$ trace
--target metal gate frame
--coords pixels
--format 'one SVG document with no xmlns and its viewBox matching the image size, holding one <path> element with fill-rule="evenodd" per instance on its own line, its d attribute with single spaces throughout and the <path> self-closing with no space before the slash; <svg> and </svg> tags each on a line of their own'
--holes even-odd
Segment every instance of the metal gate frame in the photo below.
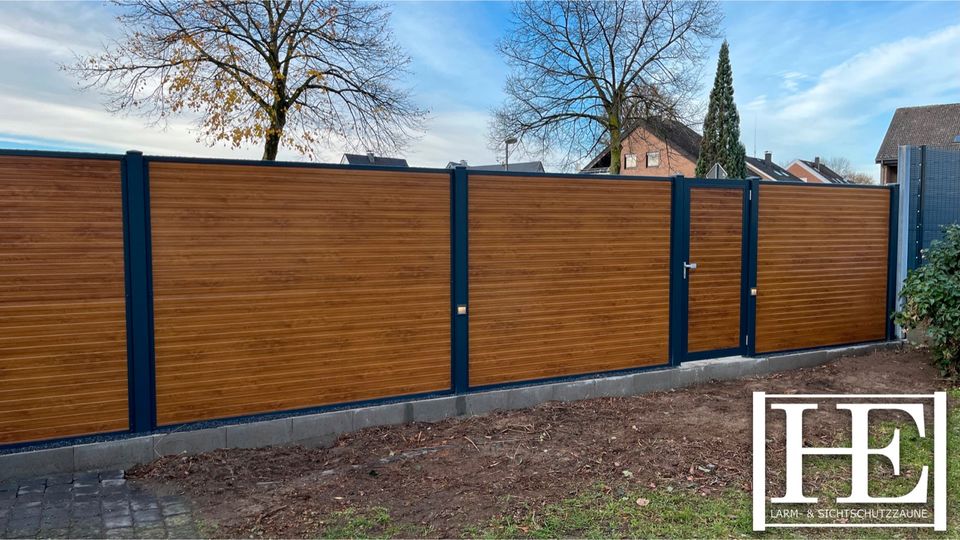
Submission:
<svg viewBox="0 0 960 540">
<path fill-rule="evenodd" d="M 686 178 L 679 176 L 675 178 L 674 221 L 674 250 L 671 257 L 671 309 L 677 316 L 672 318 L 671 340 L 673 347 L 675 366 L 688 361 L 730 356 L 751 354 L 750 334 L 752 327 L 752 315 L 755 311 L 750 292 L 755 285 L 756 275 L 755 244 L 756 235 L 755 196 L 756 182 L 749 180 Z M 689 321 L 689 280 L 684 277 L 684 264 L 690 260 L 691 190 L 697 188 L 717 188 L 742 190 L 742 195 L 741 285 L 740 304 L 740 342 L 737 347 L 688 353 Z"/>
</svg>

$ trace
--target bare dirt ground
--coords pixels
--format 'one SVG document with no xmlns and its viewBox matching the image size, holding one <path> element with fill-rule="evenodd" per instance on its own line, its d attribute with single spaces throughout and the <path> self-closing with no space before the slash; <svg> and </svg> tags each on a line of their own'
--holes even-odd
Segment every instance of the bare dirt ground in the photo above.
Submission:
<svg viewBox="0 0 960 540">
<path fill-rule="evenodd" d="M 128 473 L 158 489 L 189 495 L 205 520 L 218 525 L 211 533 L 226 537 L 249 536 L 292 537 L 315 536 L 328 515 L 343 509 L 385 507 L 395 522 L 411 525 L 429 536 L 454 537 L 463 535 L 465 525 L 481 523 L 520 507 L 529 508 L 568 497 L 601 485 L 610 490 L 672 486 L 705 495 L 729 489 L 750 490 L 751 462 L 751 393 L 919 393 L 948 388 L 922 352 L 906 350 L 879 352 L 860 357 L 843 358 L 821 367 L 625 398 L 603 398 L 571 403 L 548 403 L 535 408 L 439 422 L 369 429 L 342 437 L 332 448 L 281 447 L 255 450 L 223 450 L 200 455 L 167 457 Z M 804 434 L 809 443 L 834 441 L 838 432 L 827 422 L 819 422 Z"/>
</svg>

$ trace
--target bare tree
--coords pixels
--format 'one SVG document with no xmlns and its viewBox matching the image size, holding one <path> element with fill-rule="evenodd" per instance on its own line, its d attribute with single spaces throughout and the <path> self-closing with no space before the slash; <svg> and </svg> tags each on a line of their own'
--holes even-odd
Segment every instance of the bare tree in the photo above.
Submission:
<svg viewBox="0 0 960 540">
<path fill-rule="evenodd" d="M 275 160 L 281 143 L 313 158 L 318 144 L 343 140 L 352 146 L 382 151 L 400 149 L 420 126 L 425 113 L 412 104 L 407 92 L 396 85 L 410 60 L 396 45 L 388 26 L 389 13 L 383 5 L 347 0 L 136 0 L 120 4 L 126 9 L 118 19 L 126 31 L 121 38 L 105 46 L 100 54 L 77 58 L 75 64 L 63 67 L 79 76 L 85 88 L 98 87 L 108 95 L 107 108 L 113 112 L 135 110 L 160 123 L 172 115 L 187 111 L 197 113 L 201 138 L 212 145 L 222 141 L 236 148 L 248 143 L 263 143 L 263 160 Z"/>
<path fill-rule="evenodd" d="M 853 166 L 850 160 L 845 157 L 834 157 L 829 159 L 825 162 L 828 167 L 842 176 L 847 181 L 857 184 L 871 184 L 875 183 L 871 175 L 857 171 Z"/>
<path fill-rule="evenodd" d="M 525 0 L 514 5 L 512 33 L 497 46 L 513 70 L 506 83 L 507 101 L 493 113 L 491 140 L 517 135 L 528 153 L 557 156 L 566 169 L 608 144 L 611 152 L 610 173 L 619 173 L 623 135 L 639 121 L 653 117 L 684 121 L 683 116 L 699 88 L 702 61 L 708 41 L 717 36 L 721 15 L 717 4 L 704 0 L 674 2 L 670 0 L 630 1 L 548 1 Z"/>
</svg>

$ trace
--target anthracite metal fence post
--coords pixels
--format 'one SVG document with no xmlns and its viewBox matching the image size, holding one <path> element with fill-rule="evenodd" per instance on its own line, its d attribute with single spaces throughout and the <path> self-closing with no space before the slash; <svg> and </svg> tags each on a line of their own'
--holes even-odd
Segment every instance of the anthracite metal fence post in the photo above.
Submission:
<svg viewBox="0 0 960 540">
<path fill-rule="evenodd" d="M 452 285 L 451 289 L 452 329 L 451 349 L 452 357 L 452 384 L 455 393 L 464 393 L 469 389 L 468 360 L 469 353 L 468 342 L 469 321 L 468 306 L 468 175 L 466 167 L 458 166 L 453 169 L 451 176 L 451 239 Z"/>
<path fill-rule="evenodd" d="M 747 316 L 747 334 L 749 338 L 747 346 L 747 354 L 753 357 L 756 353 L 756 320 L 757 298 L 754 292 L 757 288 L 758 250 L 759 212 L 760 194 L 760 179 L 750 179 L 748 188 L 750 192 L 749 219 L 749 232 L 745 234 L 745 239 L 749 244 L 748 252 L 749 256 L 747 268 L 748 275 Z"/>
<path fill-rule="evenodd" d="M 682 277 L 687 231 L 684 218 L 684 188 L 682 175 L 671 176 L 671 220 L 669 300 L 669 360 L 672 365 L 679 365 L 682 359 L 683 339 L 686 333 L 684 328 L 686 306 L 683 305 L 683 289 L 686 284 Z"/>
<path fill-rule="evenodd" d="M 896 326 L 891 315 L 897 308 L 898 245 L 899 223 L 899 185 L 894 184 L 889 187 L 890 193 L 889 231 L 888 242 L 888 270 L 886 322 L 887 331 L 886 336 L 887 340 L 892 340 L 896 333 Z"/>
<path fill-rule="evenodd" d="M 141 152 L 129 151 L 121 160 L 121 181 L 123 204 L 123 221 L 128 367 L 128 399 L 130 430 L 134 432 L 148 432 L 156 426 L 156 407 L 154 361 L 153 304 L 148 165 Z"/>
</svg>

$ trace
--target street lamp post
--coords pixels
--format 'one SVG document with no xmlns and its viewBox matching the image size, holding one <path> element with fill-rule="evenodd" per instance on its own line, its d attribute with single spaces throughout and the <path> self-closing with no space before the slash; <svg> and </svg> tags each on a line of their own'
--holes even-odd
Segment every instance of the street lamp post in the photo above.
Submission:
<svg viewBox="0 0 960 540">
<path fill-rule="evenodd" d="M 504 140 L 505 146 L 505 170 L 509 172 L 509 145 L 517 143 L 517 138 L 513 137 L 510 137 Z"/>
</svg>

